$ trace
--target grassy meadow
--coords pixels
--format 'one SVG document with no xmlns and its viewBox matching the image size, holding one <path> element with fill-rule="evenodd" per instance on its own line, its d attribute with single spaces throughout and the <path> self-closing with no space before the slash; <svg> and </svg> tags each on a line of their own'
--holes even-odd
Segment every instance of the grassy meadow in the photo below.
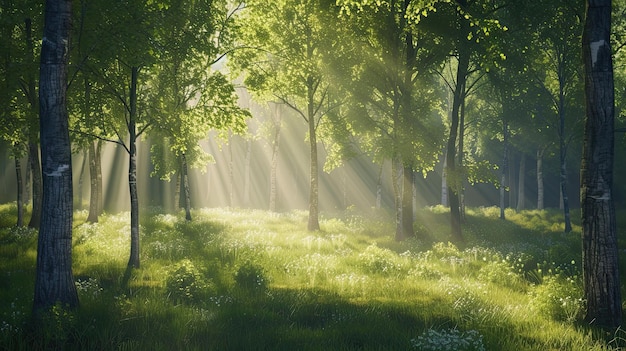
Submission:
<svg viewBox="0 0 626 351">
<path fill-rule="evenodd" d="M 271 213 L 266 211 L 233 209 L 195 209 L 193 222 L 186 222 L 183 214 L 165 214 L 157 209 L 141 210 L 141 269 L 124 274 L 129 252 L 129 213 L 105 214 L 97 224 L 84 223 L 88 213 L 76 211 L 74 225 L 74 274 L 82 307 L 71 313 L 57 307 L 46 317 L 45 328 L 32 329 L 29 319 L 34 283 L 37 231 L 14 227 L 16 213 L 15 204 L 0 205 L 0 348 L 11 350 L 53 349 L 74 350 L 499 350 L 621 350 L 626 332 L 603 333 L 581 322 L 583 305 L 580 269 L 580 227 L 575 225 L 573 234 L 563 235 L 560 211 L 507 211 L 508 221 L 498 220 L 498 208 L 468 209 L 464 231 L 467 241 L 463 248 L 447 243 L 448 222 L 446 210 L 440 207 L 420 209 L 415 226 L 418 238 L 404 242 L 394 242 L 393 215 L 374 211 L 362 215 L 351 211 L 321 216 L 321 232 L 306 232 L 306 212 Z"/>
</svg>

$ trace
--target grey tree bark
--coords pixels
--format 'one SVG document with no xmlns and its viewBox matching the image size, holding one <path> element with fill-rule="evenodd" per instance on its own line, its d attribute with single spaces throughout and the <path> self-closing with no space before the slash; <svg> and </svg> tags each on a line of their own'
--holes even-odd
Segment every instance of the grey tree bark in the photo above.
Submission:
<svg viewBox="0 0 626 351">
<path fill-rule="evenodd" d="M 72 8 L 70 0 L 47 0 L 45 4 L 45 21 L 41 53 L 40 74 L 40 129 L 42 160 L 43 189 L 41 225 L 39 233 L 33 311 L 35 318 L 58 303 L 69 308 L 77 307 L 79 302 L 72 272 L 72 219 L 73 215 L 71 149 L 68 128 L 68 117 L 66 97 L 67 81 L 67 67 L 69 55 L 69 43 L 72 19 Z"/>
<path fill-rule="evenodd" d="M 611 22 L 611 0 L 588 0 L 585 26 L 582 43 L 585 74 L 586 114 L 583 155 L 581 167 L 581 195 L 583 238 L 583 278 L 586 303 L 585 319 L 589 322 L 610 329 L 620 327 L 622 316 L 616 224 L 612 190 L 614 157 L 614 91 L 612 53 L 610 44 Z"/>
</svg>

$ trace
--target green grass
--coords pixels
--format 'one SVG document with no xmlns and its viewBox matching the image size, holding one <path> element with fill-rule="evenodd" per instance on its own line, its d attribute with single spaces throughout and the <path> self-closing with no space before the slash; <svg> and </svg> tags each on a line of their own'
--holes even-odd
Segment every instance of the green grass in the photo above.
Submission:
<svg viewBox="0 0 626 351">
<path fill-rule="evenodd" d="M 393 219 L 384 213 L 373 212 L 363 215 L 351 212 L 321 218 L 321 230 L 313 233 L 306 231 L 306 212 L 273 213 L 251 210 L 200 209 L 193 212 L 194 222 L 185 222 L 183 213 L 172 215 L 154 209 L 142 211 L 141 234 L 142 269 L 133 271 L 126 285 L 123 280 L 129 249 L 129 213 L 104 215 L 98 224 L 85 224 L 86 212 L 76 212 L 74 227 L 74 271 L 81 304 L 77 311 L 52 310 L 43 327 L 34 331 L 29 322 L 34 278 L 36 231 L 13 228 L 15 205 L 0 205 L 0 347 L 4 349 L 147 350 L 443 350 L 446 341 L 455 350 L 618 350 L 626 333 L 620 330 L 610 336 L 581 323 L 583 306 L 580 273 L 580 227 L 575 223 L 573 233 L 564 235 L 559 211 L 507 211 L 507 221 L 498 220 L 498 208 L 468 209 L 464 231 L 467 241 L 461 248 L 448 243 L 448 212 L 440 207 L 420 210 L 415 225 L 418 237 L 404 242 L 394 242 Z"/>
</svg>

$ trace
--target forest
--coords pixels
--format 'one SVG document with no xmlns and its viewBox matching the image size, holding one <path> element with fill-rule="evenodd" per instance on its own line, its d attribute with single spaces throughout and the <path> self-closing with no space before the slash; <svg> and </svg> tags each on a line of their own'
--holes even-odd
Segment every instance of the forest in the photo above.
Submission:
<svg viewBox="0 0 626 351">
<path fill-rule="evenodd" d="M 626 168 L 619 165 L 626 155 L 626 0 L 528 2 L 509 0 L 110 0 L 0 0 L 0 345 L 2 349 L 149 350 L 619 350 L 626 347 L 622 303 L 626 218 Z"/>
</svg>

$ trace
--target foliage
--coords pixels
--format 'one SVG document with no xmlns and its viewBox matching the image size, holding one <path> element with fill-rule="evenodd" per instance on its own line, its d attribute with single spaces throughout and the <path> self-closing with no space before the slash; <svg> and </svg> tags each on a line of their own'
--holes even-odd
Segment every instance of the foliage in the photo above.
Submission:
<svg viewBox="0 0 626 351">
<path fill-rule="evenodd" d="M 238 286 L 248 291 L 264 291 L 268 287 L 269 283 L 264 269 L 260 266 L 249 261 L 247 261 L 238 269 L 235 275 L 235 281 Z"/>
<path fill-rule="evenodd" d="M 608 345 L 589 326 L 572 327 L 582 306 L 578 268 L 569 261 L 580 258 L 579 247 L 552 225 L 561 220 L 557 211 L 520 211 L 505 222 L 498 219 L 497 208 L 467 208 L 466 246 L 460 247 L 445 242 L 447 219 L 441 208 L 419 210 L 420 223 L 435 243 L 413 240 L 397 243 L 392 236 L 393 221 L 388 217 L 357 214 L 353 210 L 336 217 L 322 217 L 320 232 L 309 233 L 304 226 L 306 212 L 270 213 L 264 211 L 211 209 L 195 210 L 196 221 L 187 223 L 182 214 L 171 215 L 152 208 L 142 222 L 144 267 L 132 272 L 125 283 L 124 276 L 128 213 L 103 215 L 99 224 L 83 223 L 87 213 L 77 212 L 74 240 L 75 283 L 82 302 L 80 309 L 70 314 L 58 310 L 50 316 L 48 325 L 36 333 L 27 325 L 35 258 L 35 239 L 22 240 L 10 221 L 0 228 L 0 300 L 7 302 L 0 314 L 0 347 L 12 349 L 192 349 L 227 350 L 267 348 L 312 350 L 329 349 L 388 349 L 445 350 L 447 346 L 462 350 L 512 350 L 527 349 L 616 350 L 617 340 Z M 14 206 L 0 206 L 0 219 L 15 211 Z M 554 250 L 547 247 L 560 247 L 560 262 L 552 262 Z"/>
<path fill-rule="evenodd" d="M 184 259 L 171 268 L 167 275 L 165 282 L 165 292 L 169 298 L 178 303 L 197 303 L 205 300 L 212 295 L 214 289 L 211 281 L 207 281 L 195 266 L 191 260 Z"/>
<path fill-rule="evenodd" d="M 482 340 L 482 335 L 475 330 L 470 330 L 466 332 L 462 332 L 456 329 L 441 330 L 429 329 L 416 338 L 411 340 L 413 349 L 428 351 L 484 351 L 486 350 Z"/>
</svg>

